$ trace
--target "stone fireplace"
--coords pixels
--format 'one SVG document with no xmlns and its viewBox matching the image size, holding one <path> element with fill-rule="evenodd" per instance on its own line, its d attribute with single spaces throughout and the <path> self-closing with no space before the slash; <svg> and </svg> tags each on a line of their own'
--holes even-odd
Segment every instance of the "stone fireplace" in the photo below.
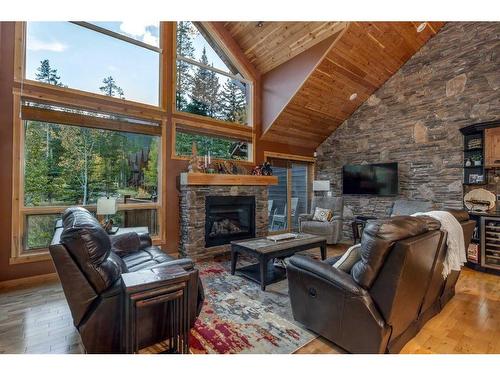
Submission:
<svg viewBox="0 0 500 375">
<path fill-rule="evenodd" d="M 199 182 L 191 184 L 181 174 L 180 195 L 180 229 L 179 256 L 189 257 L 195 260 L 212 257 L 219 254 L 229 253 L 231 241 L 240 239 L 266 236 L 268 232 L 268 185 L 277 182 L 277 177 L 266 177 L 242 176 L 249 179 L 255 178 L 255 185 L 245 180 L 244 184 L 232 181 L 225 186 L 218 176 L 216 182 Z M 262 178 L 267 178 L 271 183 L 262 183 Z"/>
</svg>

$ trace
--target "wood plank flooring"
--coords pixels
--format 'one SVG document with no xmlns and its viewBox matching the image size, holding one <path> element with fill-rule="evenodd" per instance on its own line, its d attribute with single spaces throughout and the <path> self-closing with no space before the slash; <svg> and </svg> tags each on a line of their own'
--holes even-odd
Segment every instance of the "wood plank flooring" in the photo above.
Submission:
<svg viewBox="0 0 500 375">
<path fill-rule="evenodd" d="M 477 272 L 469 269 L 464 269 L 457 284 L 457 293 L 440 314 L 428 322 L 418 335 L 403 348 L 402 353 L 500 353 L 500 277 Z M 42 283 L 24 285 L 0 290 L 0 353 L 82 353 L 83 349 L 79 336 L 72 323 L 71 315 L 59 282 L 49 280 Z M 296 353 L 340 353 L 341 351 L 325 339 L 317 338 Z M 329 248 L 328 255 L 333 256 L 342 252 L 344 248 Z"/>
</svg>

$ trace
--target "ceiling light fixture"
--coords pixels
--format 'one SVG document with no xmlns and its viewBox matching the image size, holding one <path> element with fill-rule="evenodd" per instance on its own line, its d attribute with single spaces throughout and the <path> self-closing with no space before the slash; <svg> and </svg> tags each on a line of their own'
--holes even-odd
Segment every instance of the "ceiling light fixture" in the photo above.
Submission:
<svg viewBox="0 0 500 375">
<path fill-rule="evenodd" d="M 417 32 L 419 33 L 423 31 L 426 27 L 427 26 L 427 22 L 422 22 L 424 23 L 419 24 L 417 28 Z"/>
<path fill-rule="evenodd" d="M 357 93 L 354 93 L 350 95 L 349 100 L 352 101 L 356 99 L 357 97 Z"/>
<path fill-rule="evenodd" d="M 264 24 L 263 21 L 259 21 L 257 24 L 257 27 L 261 28 L 261 26 L 262 28 Z"/>
</svg>

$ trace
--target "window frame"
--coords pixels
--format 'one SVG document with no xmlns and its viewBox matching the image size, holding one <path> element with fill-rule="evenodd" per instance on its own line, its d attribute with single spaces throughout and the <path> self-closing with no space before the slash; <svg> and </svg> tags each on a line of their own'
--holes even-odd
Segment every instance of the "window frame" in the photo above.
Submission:
<svg viewBox="0 0 500 375">
<path fill-rule="evenodd" d="M 267 162 L 271 160 L 278 160 L 283 162 L 287 171 L 286 173 L 287 185 L 287 207 L 291 207 L 292 191 L 292 176 L 291 165 L 294 163 L 305 165 L 307 168 L 307 180 L 308 201 L 307 205 L 309 208 L 315 193 L 312 188 L 315 173 L 316 161 L 316 157 L 309 157 L 300 155 L 280 153 L 267 151 L 264 151 L 264 160 Z M 293 231 L 291 210 L 287 209 L 287 228 L 283 230 L 269 231 L 270 233 L 275 234 L 288 233 Z"/>
<path fill-rule="evenodd" d="M 13 181 L 13 205 L 12 238 L 13 243 L 10 262 L 12 264 L 51 259 L 47 248 L 42 248 L 29 250 L 24 247 L 24 241 L 26 237 L 26 217 L 30 215 L 47 214 L 60 214 L 68 207 L 73 205 L 33 206 L 26 206 L 24 200 L 24 169 L 25 141 L 24 122 L 32 120 L 49 122 L 47 118 L 36 119 L 36 117 L 26 119 L 22 117 L 23 109 L 21 105 L 22 98 L 21 93 L 15 92 L 14 97 L 13 156 L 14 160 Z M 165 167 L 163 158 L 159 158 L 158 173 L 158 201 L 150 203 L 117 203 L 117 211 L 152 209 L 157 210 L 157 218 L 162 218 L 165 198 L 163 183 L 163 178 Z M 106 127 L 96 127 L 75 123 L 71 124 L 67 123 L 62 125 L 102 129 L 123 132 L 127 132 L 127 125 L 136 126 L 129 124 L 117 122 Z M 161 126 L 160 132 L 155 129 L 147 133 L 132 129 L 131 133 L 152 135 L 160 137 L 159 154 L 165 151 L 165 126 Z M 155 245 L 164 243 L 165 225 L 162 220 L 158 219 L 158 234 L 151 236 Z M 96 211 L 96 203 L 83 206 L 91 211 Z M 52 122 L 58 124 L 57 113 L 53 113 L 55 116 Z"/>
<path fill-rule="evenodd" d="M 248 88 L 248 95 L 249 101 L 247 107 L 247 124 L 242 124 L 231 122 L 191 113 L 177 110 L 177 102 L 173 100 L 171 104 L 171 109 L 174 116 L 186 116 L 198 121 L 206 120 L 224 126 L 231 125 L 253 129 L 255 126 L 254 122 L 255 88 L 255 79 L 248 73 L 231 53 L 218 42 L 207 22 L 198 22 L 204 28 L 203 38 L 210 37 L 212 42 L 216 44 L 223 52 L 240 73 L 243 77 L 240 77 L 211 66 L 205 65 L 195 60 L 182 56 L 177 55 L 177 22 L 174 22 L 173 39 L 173 48 L 174 62 L 172 67 L 173 75 L 171 94 L 174 99 L 176 96 L 177 84 L 177 61 L 183 61 L 190 64 L 245 83 Z"/>
<path fill-rule="evenodd" d="M 220 128 L 209 124 L 202 124 L 186 119 L 172 119 L 172 126 L 171 151 L 171 160 L 190 160 L 192 156 L 182 155 L 178 155 L 176 152 L 176 135 L 177 131 L 182 131 L 183 127 L 196 134 L 231 139 L 237 141 L 249 142 L 249 156 L 248 160 L 226 159 L 213 158 L 212 161 L 219 162 L 229 161 L 244 165 L 254 165 L 255 158 L 254 154 L 255 146 L 255 140 L 252 133 L 239 128 L 241 126 L 230 123 L 229 124 L 236 127 L 228 132 L 229 131 L 222 132 Z"/>
<path fill-rule="evenodd" d="M 116 98 L 97 93 L 69 87 L 60 87 L 60 89 L 69 93 L 80 93 L 108 99 L 113 99 L 117 103 L 121 103 L 127 105 L 133 105 L 148 108 L 158 108 L 162 107 L 163 97 L 164 92 L 162 89 L 162 74 L 164 61 L 165 51 L 163 47 L 163 23 L 160 21 L 159 40 L 159 48 L 115 32 L 87 22 L 65 21 L 61 22 L 68 22 L 80 27 L 117 39 L 158 53 L 159 64 L 158 95 L 158 103 L 155 105 L 133 100 Z M 16 22 L 15 30 L 16 48 L 15 54 L 14 81 L 18 83 L 40 86 L 53 87 L 54 85 L 26 78 L 26 57 L 27 35 L 27 22 L 24 21 L 20 22 Z"/>
<path fill-rule="evenodd" d="M 27 215 L 48 214 L 61 214 L 63 210 L 71 205 L 29 207 L 24 204 L 24 124 L 22 100 L 27 100 L 85 110 L 115 114 L 155 123 L 159 126 L 142 125 L 115 120 L 105 121 L 100 127 L 87 123 L 78 123 L 78 118 L 85 118 L 85 115 L 68 114 L 65 118 L 76 118 L 71 122 L 62 122 L 62 125 L 91 127 L 115 131 L 154 135 L 160 137 L 159 152 L 163 156 L 167 148 L 167 117 L 165 112 L 164 97 L 166 93 L 163 88 L 165 79 L 164 68 L 169 63 L 168 56 L 165 52 L 164 22 L 160 23 L 160 40 L 161 52 L 159 52 L 159 101 L 157 106 L 129 100 L 112 97 L 71 88 L 59 87 L 25 78 L 26 22 L 16 22 L 15 29 L 14 79 L 13 98 L 13 166 L 12 190 L 13 194 L 11 236 L 12 240 L 10 264 L 15 264 L 51 260 L 48 248 L 43 248 L 28 250 L 24 248 Z M 152 209 L 157 211 L 158 232 L 152 238 L 154 244 L 161 245 L 166 243 L 166 224 L 165 203 L 166 191 L 164 174 L 166 170 L 166 159 L 160 156 L 158 166 L 158 201 L 150 203 L 119 203 L 117 207 L 118 211 Z M 35 109 L 29 112 L 29 119 L 58 124 L 61 112 Z M 96 204 L 83 206 L 93 212 L 96 208 Z"/>
</svg>

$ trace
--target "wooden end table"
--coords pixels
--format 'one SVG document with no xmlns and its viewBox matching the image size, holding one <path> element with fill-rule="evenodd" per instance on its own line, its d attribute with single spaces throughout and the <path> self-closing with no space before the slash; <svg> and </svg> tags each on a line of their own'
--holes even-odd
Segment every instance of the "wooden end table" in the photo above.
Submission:
<svg viewBox="0 0 500 375">
<path fill-rule="evenodd" d="M 168 352 L 185 354 L 190 351 L 188 346 L 190 325 L 189 320 L 189 273 L 179 266 L 167 266 L 156 268 L 152 270 L 145 270 L 122 274 L 123 305 L 125 310 L 125 318 L 123 323 L 122 346 L 126 354 L 138 352 L 138 333 L 137 310 L 159 304 L 164 304 L 166 314 L 164 318 L 167 326 L 167 332 Z"/>
<path fill-rule="evenodd" d="M 266 286 L 286 278 L 286 270 L 275 266 L 270 261 L 275 258 L 286 257 L 291 256 L 298 252 L 320 247 L 321 257 L 323 261 L 326 257 L 327 245 L 325 237 L 302 233 L 299 233 L 296 238 L 277 242 L 263 238 L 235 241 L 231 242 L 231 274 L 233 275 L 237 272 L 242 276 L 247 278 L 260 284 L 261 290 L 265 291 Z M 237 260 L 240 253 L 246 254 L 257 259 L 259 263 L 236 269 Z"/>
</svg>

